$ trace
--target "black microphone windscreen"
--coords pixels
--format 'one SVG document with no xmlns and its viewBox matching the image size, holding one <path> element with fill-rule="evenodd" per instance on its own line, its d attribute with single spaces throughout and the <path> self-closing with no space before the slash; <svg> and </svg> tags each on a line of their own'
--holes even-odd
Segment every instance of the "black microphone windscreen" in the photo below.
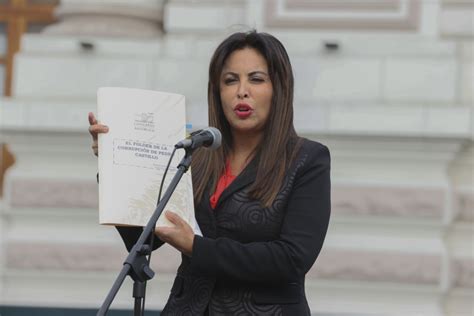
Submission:
<svg viewBox="0 0 474 316">
<path fill-rule="evenodd" d="M 213 139 L 214 139 L 212 143 L 209 147 L 211 149 L 216 149 L 220 147 L 222 142 L 222 135 L 220 131 L 217 128 L 213 127 L 208 127 L 204 129 L 209 132 L 213 135 Z"/>
</svg>

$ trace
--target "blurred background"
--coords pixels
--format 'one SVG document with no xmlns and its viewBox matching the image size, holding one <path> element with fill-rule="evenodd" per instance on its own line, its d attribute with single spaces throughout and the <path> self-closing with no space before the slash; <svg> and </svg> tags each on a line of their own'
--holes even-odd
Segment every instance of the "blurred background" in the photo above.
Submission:
<svg viewBox="0 0 474 316">
<path fill-rule="evenodd" d="M 474 316 L 474 152 L 473 148 L 474 0 L 89 0 L 0 0 L 0 115 L 0 315 L 94 315 L 121 267 L 126 252 L 114 228 L 98 225 L 97 161 L 91 150 L 87 113 L 96 110 L 96 90 L 102 86 L 123 86 L 180 93 L 186 95 L 187 121 L 195 129 L 207 126 L 207 71 L 210 57 L 219 42 L 229 34 L 254 28 L 277 36 L 287 48 L 295 73 L 295 126 L 300 135 L 329 145 L 332 157 L 332 218 L 324 249 L 307 277 L 306 291 L 313 314 L 321 316 L 401 315 L 416 316 Z M 176 250 L 163 246 L 152 259 L 157 274 L 148 287 L 147 308 L 158 312 L 166 301 L 179 260 Z M 132 309 L 131 281 L 126 281 L 113 306 L 123 311 Z"/>
</svg>

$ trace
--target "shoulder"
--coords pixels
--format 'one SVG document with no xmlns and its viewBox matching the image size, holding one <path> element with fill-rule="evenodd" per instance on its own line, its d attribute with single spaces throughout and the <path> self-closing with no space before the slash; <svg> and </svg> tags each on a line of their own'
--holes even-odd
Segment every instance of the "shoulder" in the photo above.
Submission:
<svg viewBox="0 0 474 316">
<path fill-rule="evenodd" d="M 329 187 L 330 179 L 330 153 L 328 147 L 322 143 L 304 138 L 299 138 L 295 148 L 294 157 L 292 161 L 292 166 L 287 173 L 289 181 L 294 185 L 292 189 L 310 189 L 317 185 L 324 183 L 325 187 Z"/>
<path fill-rule="evenodd" d="M 292 167 L 288 170 L 290 177 L 301 178 L 301 177 L 305 178 L 324 173 L 330 171 L 330 153 L 328 147 L 323 144 L 322 143 L 304 138 L 299 138 L 295 150 L 296 151 L 292 162 Z"/>
<path fill-rule="evenodd" d="M 296 157 L 297 157 L 297 161 L 305 160 L 305 164 L 314 165 L 314 164 L 330 165 L 330 152 L 328 147 L 322 143 L 304 138 L 299 138 L 299 146 L 297 146 L 298 153 Z"/>
</svg>

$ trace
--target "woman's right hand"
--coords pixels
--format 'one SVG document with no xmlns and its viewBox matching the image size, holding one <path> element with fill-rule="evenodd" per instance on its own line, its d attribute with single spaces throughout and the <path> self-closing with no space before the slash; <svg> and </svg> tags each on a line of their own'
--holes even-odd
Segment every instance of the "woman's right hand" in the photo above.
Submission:
<svg viewBox="0 0 474 316">
<path fill-rule="evenodd" d="M 99 124 L 97 120 L 92 112 L 89 112 L 88 117 L 89 122 L 90 126 L 89 127 L 89 133 L 91 134 L 93 142 L 92 144 L 92 148 L 94 153 L 94 155 L 98 156 L 98 134 L 101 133 L 107 133 L 109 129 L 106 125 Z"/>
</svg>

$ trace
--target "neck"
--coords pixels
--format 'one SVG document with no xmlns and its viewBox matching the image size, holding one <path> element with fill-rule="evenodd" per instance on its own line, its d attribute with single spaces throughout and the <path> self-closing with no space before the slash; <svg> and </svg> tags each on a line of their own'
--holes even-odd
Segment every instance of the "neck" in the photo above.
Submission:
<svg viewBox="0 0 474 316">
<path fill-rule="evenodd" d="M 260 143 L 263 137 L 263 133 L 255 134 L 246 134 L 240 133 L 233 131 L 233 142 L 229 159 L 233 175 L 238 175 L 245 167 L 250 161 L 253 157 L 254 151 Z"/>
</svg>

